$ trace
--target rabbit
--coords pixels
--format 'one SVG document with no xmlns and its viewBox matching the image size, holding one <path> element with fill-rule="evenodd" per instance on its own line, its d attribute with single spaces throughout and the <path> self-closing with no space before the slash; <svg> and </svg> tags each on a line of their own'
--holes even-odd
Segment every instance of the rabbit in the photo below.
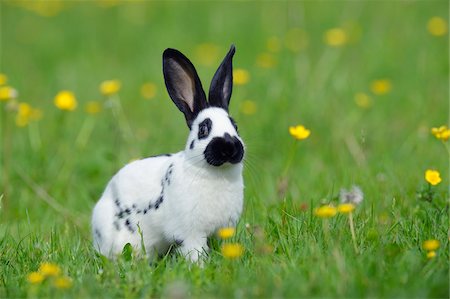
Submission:
<svg viewBox="0 0 450 299">
<path fill-rule="evenodd" d="M 190 262 L 201 262 L 206 256 L 208 251 L 207 240 L 217 229 L 236 225 L 243 209 L 243 195 L 244 189 L 243 174 L 244 143 L 239 135 L 235 121 L 227 114 L 233 85 L 232 68 L 232 59 L 235 53 L 235 48 L 233 44 L 212 79 L 209 92 L 208 102 L 195 68 L 189 59 L 177 50 L 168 48 L 163 53 L 163 71 L 165 83 L 169 96 L 184 116 L 190 132 L 184 150 L 177 153 L 160 155 L 131 162 L 118 171 L 109 182 L 101 197 L 94 207 L 92 217 L 92 229 L 94 246 L 98 252 L 112 259 L 116 258 L 126 244 L 130 243 L 136 252 L 145 253 L 150 258 L 165 254 L 173 245 Z"/>
</svg>

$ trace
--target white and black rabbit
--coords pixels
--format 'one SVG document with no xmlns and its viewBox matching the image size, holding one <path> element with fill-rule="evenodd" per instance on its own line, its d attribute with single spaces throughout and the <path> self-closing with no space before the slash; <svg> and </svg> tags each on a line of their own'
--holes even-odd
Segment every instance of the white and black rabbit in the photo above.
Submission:
<svg viewBox="0 0 450 299">
<path fill-rule="evenodd" d="M 174 49 L 166 49 L 163 54 L 163 70 L 166 87 L 173 102 L 184 115 L 190 131 L 185 149 L 177 153 L 161 155 L 132 162 L 121 169 L 110 181 L 93 211 L 92 226 L 94 245 L 101 254 L 114 258 L 128 242 L 139 252 L 144 244 L 146 252 L 150 257 L 167 252 L 171 245 L 178 245 L 179 250 L 189 261 L 196 261 L 208 250 L 207 238 L 220 228 L 236 225 L 243 208 L 243 192 L 244 186 L 242 173 L 243 167 L 244 145 L 238 133 L 235 122 L 227 113 L 232 90 L 232 59 L 235 52 L 233 44 L 212 79 L 207 101 L 201 82 L 193 65 L 182 53 Z"/>
</svg>

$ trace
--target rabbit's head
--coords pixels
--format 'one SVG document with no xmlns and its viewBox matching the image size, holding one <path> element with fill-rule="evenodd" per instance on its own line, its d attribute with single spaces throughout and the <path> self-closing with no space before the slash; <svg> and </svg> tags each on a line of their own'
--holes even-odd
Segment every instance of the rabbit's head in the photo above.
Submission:
<svg viewBox="0 0 450 299">
<path fill-rule="evenodd" d="M 185 157 L 195 163 L 206 163 L 212 166 L 220 166 L 230 164 L 237 164 L 242 161 L 244 154 L 244 145 L 238 134 L 236 123 L 227 113 L 232 91 L 232 59 L 236 48 L 232 46 L 216 72 L 212 80 L 207 101 L 202 85 L 194 66 L 182 53 L 174 49 L 166 49 L 163 54 L 163 70 L 166 87 L 171 98 L 180 111 L 184 114 L 190 133 L 186 144 Z"/>
</svg>

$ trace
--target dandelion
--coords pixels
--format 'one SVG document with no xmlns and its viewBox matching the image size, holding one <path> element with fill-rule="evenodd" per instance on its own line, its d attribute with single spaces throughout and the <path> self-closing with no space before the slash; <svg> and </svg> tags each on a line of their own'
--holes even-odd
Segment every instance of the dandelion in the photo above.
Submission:
<svg viewBox="0 0 450 299">
<path fill-rule="evenodd" d="M 324 35 L 324 40 L 327 45 L 334 47 L 338 47 L 342 46 L 346 44 L 348 39 L 347 34 L 342 28 L 334 28 L 327 30 Z"/>
<path fill-rule="evenodd" d="M 228 239 L 234 236 L 236 231 L 234 227 L 225 227 L 220 229 L 219 229 L 217 233 L 220 238 L 223 239 Z"/>
<path fill-rule="evenodd" d="M 246 100 L 242 102 L 240 106 L 240 110 L 243 114 L 247 115 L 251 115 L 255 114 L 257 110 L 257 106 L 255 102 L 251 100 Z"/>
<path fill-rule="evenodd" d="M 442 141 L 446 141 L 449 139 L 450 135 L 450 129 L 446 126 L 445 125 L 443 126 L 438 127 L 440 128 L 434 127 L 431 129 L 431 133 L 438 139 Z"/>
<path fill-rule="evenodd" d="M 243 246 L 237 243 L 226 243 L 228 244 L 223 244 L 221 247 L 221 252 L 223 256 L 229 259 L 236 259 L 242 256 L 244 250 Z"/>
<path fill-rule="evenodd" d="M 6 75 L 2 73 L 0 73 L 0 86 L 3 85 L 5 85 L 6 84 L 8 79 Z"/>
<path fill-rule="evenodd" d="M 58 276 L 61 272 L 61 270 L 58 265 L 51 263 L 47 263 L 47 262 L 41 264 L 38 271 L 44 276 L 46 277 L 53 276 Z"/>
<path fill-rule="evenodd" d="M 392 88 L 392 86 L 391 81 L 387 79 L 377 79 L 379 80 L 375 80 L 372 82 L 370 87 L 372 92 L 376 95 L 384 95 L 390 92 Z"/>
<path fill-rule="evenodd" d="M 431 239 L 424 241 L 422 245 L 423 249 L 429 251 L 436 251 L 440 246 L 440 242 L 438 240 L 434 239 Z"/>
<path fill-rule="evenodd" d="M 436 257 L 436 252 L 434 251 L 430 251 L 428 252 L 427 252 L 426 256 L 428 259 L 432 259 L 432 258 Z"/>
<path fill-rule="evenodd" d="M 276 61 L 275 57 L 271 54 L 267 53 L 262 53 L 258 55 L 256 59 L 256 65 L 261 68 L 265 68 L 267 69 L 272 68 L 276 65 Z"/>
<path fill-rule="evenodd" d="M 118 80 L 106 80 L 101 83 L 99 88 L 101 93 L 106 96 L 110 96 L 116 94 L 120 90 L 121 86 L 121 82 Z"/>
<path fill-rule="evenodd" d="M 315 209 L 314 211 L 314 215 L 321 218 L 329 218 L 333 217 L 337 214 L 337 210 L 334 206 L 330 205 L 324 205 L 320 207 Z"/>
<path fill-rule="evenodd" d="M 32 284 L 40 284 L 45 278 L 41 273 L 37 272 L 31 272 L 27 277 L 27 281 Z"/>
<path fill-rule="evenodd" d="M 430 34 L 432 34 L 434 36 L 444 36 L 447 32 L 448 31 L 447 24 L 446 20 L 440 17 L 435 16 L 430 19 L 427 24 L 427 28 Z"/>
<path fill-rule="evenodd" d="M 85 108 L 86 113 L 93 115 L 98 114 L 101 110 L 102 106 L 101 105 L 98 101 L 90 101 L 86 103 Z"/>
<path fill-rule="evenodd" d="M 292 28 L 286 33 L 285 40 L 285 45 L 287 49 L 293 52 L 298 52 L 303 49 L 305 49 L 308 45 L 308 37 L 305 31 L 299 28 Z"/>
<path fill-rule="evenodd" d="M 244 69 L 240 68 L 238 68 L 233 71 L 233 83 L 237 85 L 243 85 L 249 82 L 250 78 L 250 75 L 248 71 Z"/>
<path fill-rule="evenodd" d="M 345 204 L 340 204 L 337 208 L 338 212 L 343 213 L 341 214 L 345 214 L 352 213 L 354 211 L 355 207 L 355 205 L 351 203 L 343 203 Z"/>
<path fill-rule="evenodd" d="M 72 284 L 72 280 L 69 277 L 63 276 L 59 277 L 57 277 L 53 282 L 53 284 L 56 288 L 61 289 L 67 289 L 71 287 L 73 283 Z"/>
<path fill-rule="evenodd" d="M 294 137 L 297 140 L 301 140 L 305 139 L 309 137 L 311 133 L 311 131 L 307 129 L 302 125 L 299 125 L 295 126 L 291 126 L 289 127 L 289 131 L 290 135 Z"/>
<path fill-rule="evenodd" d="M 273 37 L 269 37 L 266 42 L 266 46 L 267 50 L 274 53 L 279 52 L 281 48 L 281 44 L 279 38 L 275 36 L 271 36 Z"/>
<path fill-rule="evenodd" d="M 0 101 L 7 101 L 11 99 L 17 98 L 18 94 L 17 90 L 9 86 L 3 86 L 1 87 L 0 88 Z"/>
<path fill-rule="evenodd" d="M 365 93 L 360 92 L 355 94 L 354 99 L 355 102 L 358 107 L 366 109 L 372 106 L 372 99 Z"/>
<path fill-rule="evenodd" d="M 197 45 L 195 49 L 195 53 L 196 59 L 199 63 L 199 64 L 207 66 L 211 66 L 213 65 L 218 61 L 219 57 L 220 48 L 216 45 L 212 43 L 202 43 L 198 45 Z"/>
<path fill-rule="evenodd" d="M 55 106 L 59 109 L 65 111 L 72 111 L 76 109 L 77 105 L 77 101 L 73 92 L 66 90 L 62 90 L 64 91 L 61 91 L 55 96 L 54 101 Z"/>
<path fill-rule="evenodd" d="M 364 194 L 360 187 L 356 186 L 352 186 L 351 190 L 347 191 L 346 189 L 341 189 L 340 192 L 339 196 L 341 204 L 342 203 L 350 203 L 356 205 L 360 204 L 363 200 L 364 198 Z"/>
<path fill-rule="evenodd" d="M 440 183 L 442 180 L 438 171 L 429 169 L 425 171 L 425 178 L 428 183 L 434 186 Z"/>
<path fill-rule="evenodd" d="M 156 84 L 155 84 L 151 82 L 147 82 L 142 85 L 140 91 L 142 97 L 146 99 L 151 99 L 155 97 L 157 92 L 157 89 Z"/>
</svg>

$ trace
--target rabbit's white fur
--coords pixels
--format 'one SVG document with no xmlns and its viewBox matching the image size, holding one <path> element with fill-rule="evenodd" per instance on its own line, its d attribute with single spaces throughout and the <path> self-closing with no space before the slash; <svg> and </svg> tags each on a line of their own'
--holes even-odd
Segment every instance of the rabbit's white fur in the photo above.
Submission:
<svg viewBox="0 0 450 299">
<path fill-rule="evenodd" d="M 197 261 L 201 254 L 207 250 L 207 237 L 221 227 L 234 226 L 238 220 L 243 208 L 243 192 L 242 161 L 236 164 L 226 163 L 218 167 L 210 165 L 206 162 L 203 153 L 207 145 L 213 138 L 227 133 L 238 138 L 242 142 L 231 122 L 228 114 L 224 109 L 211 107 L 201 111 L 193 122 L 185 150 L 169 156 L 158 156 L 132 162 L 124 167 L 112 178 L 98 203 L 94 208 L 92 221 L 94 244 L 99 252 L 111 258 L 122 251 L 125 244 L 130 243 L 138 252 L 144 244 L 147 255 L 164 254 L 172 244 L 178 244 L 180 252 L 192 261 Z M 197 139 L 198 124 L 208 117 L 212 122 L 212 127 L 208 137 L 204 139 Z M 155 206 L 162 195 L 163 199 L 155 210 Z M 142 240 L 137 227 L 142 231 Z M 194 139 L 194 148 L 190 146 Z M 153 207 L 147 210 L 150 203 Z"/>
</svg>

